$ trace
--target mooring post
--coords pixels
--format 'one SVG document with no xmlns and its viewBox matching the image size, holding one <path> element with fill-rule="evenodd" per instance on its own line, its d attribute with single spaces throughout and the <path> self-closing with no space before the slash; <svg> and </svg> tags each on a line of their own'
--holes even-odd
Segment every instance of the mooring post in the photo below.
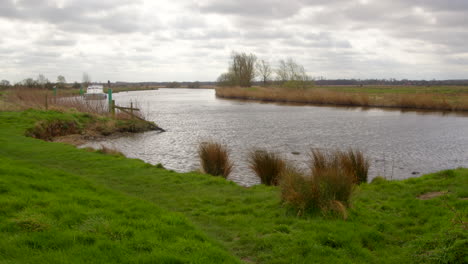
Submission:
<svg viewBox="0 0 468 264">
<path fill-rule="evenodd" d="M 130 105 L 131 119 L 134 119 L 133 110 L 133 103 L 132 101 Z"/>
<path fill-rule="evenodd" d="M 111 103 L 111 109 L 112 117 L 115 118 L 115 100 L 112 100 Z"/>
</svg>

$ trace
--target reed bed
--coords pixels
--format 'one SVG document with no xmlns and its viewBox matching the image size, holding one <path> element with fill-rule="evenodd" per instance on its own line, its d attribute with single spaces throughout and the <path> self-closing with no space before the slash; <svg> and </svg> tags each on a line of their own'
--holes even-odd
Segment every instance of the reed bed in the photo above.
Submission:
<svg viewBox="0 0 468 264">
<path fill-rule="evenodd" d="M 248 88 L 233 87 L 229 88 L 216 88 L 216 95 L 221 98 L 233 99 L 254 100 L 269 102 L 294 103 L 305 104 L 370 107 L 381 107 L 411 109 L 446 111 L 468 111 L 468 93 L 454 94 L 420 92 L 410 93 L 386 93 L 374 94 L 365 92 L 355 92 L 341 91 L 323 88 L 296 89 L 282 88 L 266 88 L 262 87 Z"/>
<path fill-rule="evenodd" d="M 215 176 L 221 176 L 227 178 L 230 174 L 233 168 L 233 164 L 229 157 L 229 153 L 228 148 L 223 145 L 219 143 L 212 141 L 207 142 L 200 143 L 198 150 L 198 154 L 200 161 L 201 167 L 203 172 Z"/>
<path fill-rule="evenodd" d="M 278 154 L 273 152 L 269 152 L 265 150 L 252 150 L 248 155 L 248 160 L 249 166 L 255 173 L 260 179 L 262 184 L 269 185 L 279 185 L 279 177 L 281 173 L 285 167 L 286 163 Z"/>
</svg>

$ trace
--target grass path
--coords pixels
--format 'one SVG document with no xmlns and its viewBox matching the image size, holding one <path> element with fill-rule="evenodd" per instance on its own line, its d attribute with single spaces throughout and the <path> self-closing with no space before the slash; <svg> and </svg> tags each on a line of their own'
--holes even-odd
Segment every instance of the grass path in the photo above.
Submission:
<svg viewBox="0 0 468 264">
<path fill-rule="evenodd" d="M 0 158 L 35 168 L 41 168 L 90 182 L 95 187 L 116 190 L 119 196 L 130 196 L 130 200 L 138 199 L 149 202 L 157 208 L 183 214 L 198 228 L 205 232 L 210 239 L 220 244 L 233 255 L 247 262 L 266 263 L 390 263 L 427 262 L 450 263 L 468 259 L 464 249 L 468 244 L 468 235 L 457 218 L 466 221 L 468 201 L 464 198 L 468 197 L 468 169 L 462 169 L 444 172 L 404 181 L 383 182 L 375 184 L 365 184 L 358 189 L 347 221 L 315 215 L 296 217 L 295 212 L 281 204 L 278 188 L 259 186 L 248 189 L 222 179 L 194 173 L 181 174 L 154 167 L 141 161 L 80 150 L 64 144 L 46 142 L 22 136 L 24 129 L 33 125 L 35 121 L 50 115 L 50 112 L 27 111 L 23 112 L 0 112 Z M 429 192 L 449 192 L 445 195 L 427 200 L 416 199 L 420 195 Z"/>
</svg>

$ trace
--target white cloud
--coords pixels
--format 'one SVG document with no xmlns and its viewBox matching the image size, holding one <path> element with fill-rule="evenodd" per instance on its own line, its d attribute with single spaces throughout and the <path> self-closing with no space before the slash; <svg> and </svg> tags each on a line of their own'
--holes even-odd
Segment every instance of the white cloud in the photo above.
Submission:
<svg viewBox="0 0 468 264">
<path fill-rule="evenodd" d="M 332 78 L 468 78 L 466 64 L 468 57 L 468 0 L 445 1 L 433 0 L 387 0 L 383 1 L 367 0 L 293 0 L 289 1 L 245 0 L 233 1 L 211 0 L 154 0 L 0 0 L 0 79 L 7 79 L 14 82 L 41 73 L 54 80 L 58 74 L 65 75 L 68 81 L 80 80 L 83 71 L 89 72 L 95 81 L 152 81 L 215 80 L 219 74 L 225 70 L 232 50 L 254 52 L 260 57 L 273 62 L 286 57 L 292 57 L 304 64 L 311 75 Z"/>
</svg>

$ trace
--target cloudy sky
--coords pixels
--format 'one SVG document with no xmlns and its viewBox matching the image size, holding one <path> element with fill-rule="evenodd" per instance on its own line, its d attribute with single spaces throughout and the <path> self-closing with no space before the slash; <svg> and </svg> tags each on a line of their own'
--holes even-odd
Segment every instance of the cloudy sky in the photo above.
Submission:
<svg viewBox="0 0 468 264">
<path fill-rule="evenodd" d="M 251 52 L 275 65 L 279 59 L 291 57 L 304 66 L 310 75 L 333 78 L 468 79 L 468 0 L 256 0 L 14 0 L 0 0 L 0 78 L 15 82 L 42 74 L 54 81 L 60 73 L 70 81 L 80 81 L 83 72 L 88 72 L 94 81 L 206 81 L 215 80 L 219 74 L 225 71 L 232 51 Z"/>
</svg>

